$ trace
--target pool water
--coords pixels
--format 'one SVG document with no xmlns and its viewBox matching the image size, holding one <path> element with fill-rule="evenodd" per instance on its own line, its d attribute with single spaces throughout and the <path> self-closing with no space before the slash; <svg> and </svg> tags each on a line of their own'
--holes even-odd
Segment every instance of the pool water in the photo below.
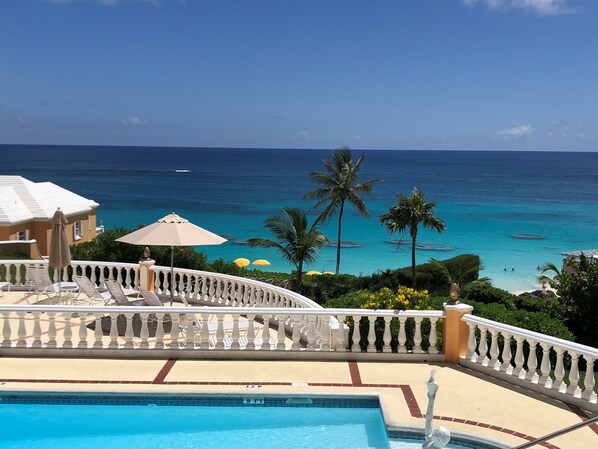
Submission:
<svg viewBox="0 0 598 449">
<path fill-rule="evenodd" d="M 162 449 L 175 448 L 200 449 L 221 448 L 234 449 L 327 448 L 354 449 L 363 448 L 389 449 L 389 444 L 379 408 L 336 408 L 207 406 L 96 405 L 0 404 L 0 420 L 2 427 L 0 434 L 0 449 L 16 449 L 37 447 L 48 449 L 71 447 L 82 448 L 86 447 L 118 449 Z"/>
<path fill-rule="evenodd" d="M 0 396 L 0 449 L 23 449 L 27 448 L 62 449 L 66 447 L 113 449 L 301 449 L 420 449 L 423 441 L 411 438 L 388 438 L 381 410 L 377 398 L 310 398 L 290 399 L 277 397 L 261 398 L 261 402 L 247 404 L 246 399 L 237 397 L 211 397 L 192 395 L 163 396 L 99 395 L 41 395 L 9 394 Z M 446 448 L 462 449 L 475 447 L 471 445 L 460 446 L 452 444 Z"/>
</svg>

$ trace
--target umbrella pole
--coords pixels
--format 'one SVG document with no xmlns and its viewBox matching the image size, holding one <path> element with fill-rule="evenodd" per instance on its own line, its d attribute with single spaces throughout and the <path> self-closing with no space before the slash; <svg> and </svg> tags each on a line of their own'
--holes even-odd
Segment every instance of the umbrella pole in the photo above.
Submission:
<svg viewBox="0 0 598 449">
<path fill-rule="evenodd" d="M 173 306 L 174 298 L 174 246 L 171 246 L 171 286 L 170 290 L 171 302 L 171 306 Z"/>
</svg>

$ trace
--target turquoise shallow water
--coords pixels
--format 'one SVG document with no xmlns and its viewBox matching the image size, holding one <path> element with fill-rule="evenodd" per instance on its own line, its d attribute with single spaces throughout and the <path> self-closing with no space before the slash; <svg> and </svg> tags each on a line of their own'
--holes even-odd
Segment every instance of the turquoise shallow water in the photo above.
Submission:
<svg viewBox="0 0 598 449">
<path fill-rule="evenodd" d="M 424 262 L 432 257 L 440 259 L 468 252 L 480 255 L 485 268 L 483 275 L 490 277 L 495 285 L 511 290 L 530 289 L 536 286 L 537 267 L 547 261 L 560 264 L 562 251 L 596 249 L 595 225 L 598 221 L 598 154 L 585 153 L 416 151 L 368 151 L 362 171 L 364 178 L 383 178 L 366 201 L 372 216 L 368 221 L 349 210 L 343 223 L 343 239 L 357 243 L 356 247 L 343 249 L 341 271 L 357 274 L 369 274 L 374 271 L 410 265 L 410 254 L 408 246 L 397 247 L 385 242 L 389 237 L 376 218 L 395 202 L 397 193 L 409 194 L 415 185 L 431 200 L 438 202 L 438 216 L 445 220 L 448 229 L 441 235 L 421 229 L 418 241 L 424 246 L 417 252 L 418 262 Z M 235 238 L 222 246 L 201 248 L 211 258 L 221 257 L 231 260 L 240 257 L 269 259 L 274 270 L 290 271 L 291 267 L 273 250 L 249 247 L 239 243 L 248 238 L 268 235 L 261 227 L 267 215 L 280 212 L 283 204 L 308 208 L 311 204 L 302 200 L 303 194 L 314 187 L 308 176 L 310 171 L 321 170 L 321 160 L 330 157 L 330 150 L 203 149 L 117 147 L 24 147 L 0 146 L 1 154 L 11 154 L 0 170 L 0 174 L 17 174 L 35 181 L 50 181 L 100 202 L 98 216 L 108 228 L 148 224 L 173 211 L 214 232 Z M 330 247 L 323 250 L 318 261 L 308 269 L 334 271 L 335 249 Z M 539 240 L 517 239 L 512 234 L 535 234 L 543 237 Z M 323 228 L 330 239 L 336 239 L 334 222 Z"/>
</svg>

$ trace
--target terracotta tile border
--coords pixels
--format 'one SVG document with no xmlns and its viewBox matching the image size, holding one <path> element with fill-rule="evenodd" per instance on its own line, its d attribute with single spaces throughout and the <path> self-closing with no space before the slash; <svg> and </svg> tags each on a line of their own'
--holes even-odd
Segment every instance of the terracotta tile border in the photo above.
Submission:
<svg viewBox="0 0 598 449">
<path fill-rule="evenodd" d="M 573 413 L 574 413 L 583 421 L 587 420 L 587 419 L 591 417 L 587 415 L 582 409 L 575 405 L 569 404 L 567 404 L 567 405 Z M 588 426 L 592 431 L 598 435 L 598 425 L 597 423 L 593 423 L 589 425 Z"/>
<path fill-rule="evenodd" d="M 352 386 L 356 387 L 360 387 L 363 385 L 360 374 L 359 369 L 357 362 L 353 361 L 349 361 L 351 362 L 348 362 L 350 374 L 352 382 Z"/>
<path fill-rule="evenodd" d="M 164 366 L 163 367 L 154 379 L 152 383 L 155 384 L 162 384 L 172 368 L 176 362 L 176 359 L 168 359 Z"/>
</svg>

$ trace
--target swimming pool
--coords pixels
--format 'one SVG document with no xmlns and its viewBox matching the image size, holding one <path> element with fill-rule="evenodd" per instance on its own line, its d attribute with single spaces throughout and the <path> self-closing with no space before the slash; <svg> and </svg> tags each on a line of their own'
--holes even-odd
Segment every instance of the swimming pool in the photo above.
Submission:
<svg viewBox="0 0 598 449">
<path fill-rule="evenodd" d="M 422 440 L 389 440 L 377 398 L 328 398 L 324 397 L 298 398 L 249 396 L 245 397 L 178 395 L 143 396 L 137 395 L 74 395 L 0 394 L 0 421 L 3 425 L 0 434 L 0 449 L 21 449 L 35 447 L 54 449 L 69 447 L 92 447 L 116 449 L 224 448 L 229 449 L 307 449 L 333 448 L 346 449 L 402 449 L 421 448 Z M 458 449 L 465 446 L 450 446 Z"/>
</svg>

